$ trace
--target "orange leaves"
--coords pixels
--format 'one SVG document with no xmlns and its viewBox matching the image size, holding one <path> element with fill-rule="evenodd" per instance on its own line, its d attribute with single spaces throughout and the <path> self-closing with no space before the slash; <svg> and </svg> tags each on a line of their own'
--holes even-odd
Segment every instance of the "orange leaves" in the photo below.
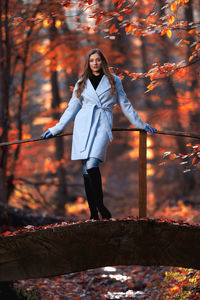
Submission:
<svg viewBox="0 0 200 300">
<path fill-rule="evenodd" d="M 181 47 L 186 44 L 190 44 L 191 43 L 187 40 L 181 40 L 181 42 L 179 44 Z"/>
<path fill-rule="evenodd" d="M 173 160 L 177 158 L 177 155 L 175 153 L 171 153 L 173 154 L 170 154 L 169 158 L 171 159 L 169 160 Z"/>
<path fill-rule="evenodd" d="M 170 1 L 171 2 L 162 7 L 162 9 L 169 8 L 165 12 L 165 16 L 160 19 L 159 11 L 154 9 L 146 18 L 138 18 L 137 21 L 133 20 L 132 19 L 130 23 L 130 18 L 127 19 L 127 15 L 134 14 L 134 6 L 136 5 L 130 2 L 132 1 L 114 0 L 112 1 L 113 7 L 113 11 L 109 12 L 109 13 L 104 10 L 100 8 L 95 8 L 91 17 L 96 19 L 96 25 L 100 24 L 106 27 L 110 25 L 109 31 L 110 36 L 111 34 L 118 32 L 119 35 L 119 28 L 124 28 L 126 34 L 134 34 L 137 38 L 141 36 L 146 36 L 150 34 L 156 34 L 160 32 L 162 37 L 165 33 L 168 38 L 172 38 L 173 29 L 174 31 L 177 28 L 187 26 L 186 22 L 182 23 L 184 22 L 175 19 L 179 8 L 188 2 L 188 0 L 184 0 Z M 119 27 L 113 24 L 113 23 L 117 19 Z M 191 35 L 196 32 L 191 31 Z M 112 39 L 116 38 L 113 35 Z M 109 36 L 105 36 L 109 38 Z"/>
<path fill-rule="evenodd" d="M 195 50 L 198 50 L 200 47 L 200 43 L 195 46 Z"/>
<path fill-rule="evenodd" d="M 109 13 L 104 10 L 100 8 L 95 8 L 92 13 L 92 14 L 88 17 L 96 19 L 95 25 L 103 24 L 103 26 L 107 27 L 109 26 L 111 22 L 112 24 L 109 29 L 109 34 L 111 35 L 115 33 L 119 32 L 119 28 L 124 28 L 126 33 L 129 34 L 129 33 L 133 33 L 133 29 L 135 26 L 129 22 L 128 23 L 127 16 L 127 15 L 131 15 L 133 12 L 133 5 L 130 0 L 126 2 L 123 0 L 113 0 L 112 3 L 113 5 L 114 3 L 114 7 L 113 11 L 109 12 Z M 116 19 L 117 19 L 119 27 L 117 26 L 116 25 Z M 112 39 L 116 38 L 113 35 Z M 138 36 L 142 33 L 141 32 L 137 34 L 139 35 Z"/>
<path fill-rule="evenodd" d="M 165 63 L 165 64 L 161 66 L 160 63 L 156 62 L 155 62 L 149 70 L 148 73 L 144 73 L 145 77 L 150 77 L 151 82 L 147 87 L 147 91 L 144 92 L 146 93 L 152 90 L 158 85 L 158 81 L 159 79 L 170 75 L 176 70 L 176 66 L 174 63 L 170 64 L 171 63 Z M 156 58 L 155 61 L 157 60 Z"/>
<path fill-rule="evenodd" d="M 174 23 L 175 19 L 173 15 L 171 15 L 168 20 L 170 24 Z"/>
<path fill-rule="evenodd" d="M 162 36 L 166 33 L 167 29 L 165 27 L 161 32 L 161 36 Z"/>
<path fill-rule="evenodd" d="M 137 31 L 136 33 L 136 37 L 139 37 L 141 35 L 141 31 Z"/>
<path fill-rule="evenodd" d="M 177 5 L 175 3 L 171 3 L 173 4 L 170 4 L 170 7 L 171 11 L 175 12 L 177 9 Z"/>
<path fill-rule="evenodd" d="M 147 87 L 148 90 L 144 92 L 146 93 L 149 92 L 149 91 L 154 89 L 158 84 L 158 82 L 156 81 L 152 81 Z"/>
<path fill-rule="evenodd" d="M 170 4 L 170 7 L 171 11 L 176 12 L 177 11 L 179 7 L 183 6 L 189 2 L 191 0 L 178 0 L 174 1 L 174 2 Z"/>
<path fill-rule="evenodd" d="M 118 19 L 120 22 L 123 21 L 123 16 L 119 16 Z"/>
<path fill-rule="evenodd" d="M 134 80 L 138 78 L 142 77 L 141 72 L 140 74 L 136 73 L 130 73 L 130 75 L 133 81 Z"/>
<path fill-rule="evenodd" d="M 130 33 L 132 31 L 133 27 L 131 24 L 128 24 L 125 28 L 125 32 L 128 33 Z"/>
<path fill-rule="evenodd" d="M 171 38 L 172 34 L 172 31 L 168 29 L 167 32 L 166 32 L 168 37 Z"/>
<path fill-rule="evenodd" d="M 196 33 L 196 30 L 193 29 L 188 31 L 189 34 L 193 34 Z"/>
<path fill-rule="evenodd" d="M 95 25 L 98 25 L 102 20 L 102 16 L 98 16 L 96 20 Z"/>
<path fill-rule="evenodd" d="M 192 161 L 192 165 L 193 164 L 196 162 L 197 158 L 198 157 L 194 157 Z"/>
<path fill-rule="evenodd" d="M 172 31 L 170 29 L 164 28 L 161 32 L 161 36 L 164 36 L 162 35 L 167 34 L 167 35 L 170 39 L 172 35 Z"/>
<path fill-rule="evenodd" d="M 198 288 L 200 281 L 200 272 L 195 270 L 188 269 L 175 267 L 176 268 L 172 267 L 170 271 L 165 272 L 165 276 L 164 280 L 165 284 L 167 284 L 166 288 L 167 292 L 164 296 L 163 294 L 165 300 L 180 298 L 178 299 L 199 299 L 199 295 Z M 189 206 L 184 206 L 184 204 L 180 203 L 181 204 L 180 208 L 183 209 L 183 217 L 188 216 L 189 218 L 189 213 L 192 215 L 195 211 Z"/>
<path fill-rule="evenodd" d="M 192 53 L 192 54 L 189 58 L 189 62 L 190 62 L 194 59 L 192 58 L 198 57 L 198 52 L 200 45 L 200 43 L 198 43 L 197 45 L 196 43 L 195 49 Z"/>
<path fill-rule="evenodd" d="M 7 236 L 12 234 L 11 231 L 4 231 L 6 232 L 2 233 L 3 236 Z"/>
<path fill-rule="evenodd" d="M 84 6 L 84 4 L 88 5 L 92 5 L 93 4 L 93 0 L 82 0 L 82 2 L 80 2 L 78 6 L 80 7 Z"/>
<path fill-rule="evenodd" d="M 140 28 L 139 30 L 139 26 L 136 26 L 136 25 L 132 23 L 131 25 L 130 23 L 125 26 L 125 30 L 126 34 L 135 34 L 136 37 L 138 37 L 142 35 L 143 32 Z"/>
<path fill-rule="evenodd" d="M 67 7 L 66 8 L 70 6 L 70 2 L 72 1 L 68 0 L 62 0 L 64 1 L 60 1 L 60 5 L 62 5 L 63 7 Z"/>
<path fill-rule="evenodd" d="M 111 34 L 118 32 L 118 30 L 115 25 L 114 23 L 110 28 L 109 31 L 110 35 Z"/>
<path fill-rule="evenodd" d="M 193 146 L 191 143 L 186 144 L 187 147 L 192 147 L 192 151 L 186 154 L 180 153 L 178 153 L 178 156 L 176 153 L 168 152 L 164 152 L 163 159 L 169 158 L 171 160 L 177 159 L 180 160 L 179 165 L 185 167 L 183 166 L 188 166 L 181 172 L 186 173 L 190 172 L 195 168 L 199 168 L 200 166 L 200 153 L 199 149 L 200 145 L 198 144 Z"/>
<path fill-rule="evenodd" d="M 180 68 L 179 69 L 180 64 L 184 61 L 178 62 L 180 63 L 176 65 L 175 63 L 165 63 L 162 65 L 160 65 L 159 61 L 156 57 L 155 60 L 155 62 L 152 66 L 147 73 L 133 73 L 129 71 L 125 70 L 124 69 L 124 73 L 130 77 L 131 77 L 131 80 L 135 80 L 139 78 L 149 77 L 151 82 L 149 84 L 147 87 L 147 91 L 144 92 L 146 93 L 153 90 L 159 83 L 159 79 L 164 78 L 173 74 L 176 74 L 177 78 L 180 77 L 181 77 L 185 74 L 185 70 Z"/>
<path fill-rule="evenodd" d="M 196 55 L 191 55 L 193 56 L 190 56 L 188 60 L 189 60 L 190 63 L 193 59 L 194 57 L 195 59 Z"/>
</svg>

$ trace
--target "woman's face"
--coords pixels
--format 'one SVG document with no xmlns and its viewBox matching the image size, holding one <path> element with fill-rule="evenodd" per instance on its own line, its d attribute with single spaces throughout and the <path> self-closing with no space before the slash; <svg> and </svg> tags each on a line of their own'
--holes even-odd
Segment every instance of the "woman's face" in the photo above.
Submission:
<svg viewBox="0 0 200 300">
<path fill-rule="evenodd" d="M 91 55 L 89 59 L 89 65 L 92 72 L 92 73 L 97 75 L 98 74 L 99 74 L 102 67 L 102 60 L 99 54 L 97 53 L 95 53 Z"/>
</svg>

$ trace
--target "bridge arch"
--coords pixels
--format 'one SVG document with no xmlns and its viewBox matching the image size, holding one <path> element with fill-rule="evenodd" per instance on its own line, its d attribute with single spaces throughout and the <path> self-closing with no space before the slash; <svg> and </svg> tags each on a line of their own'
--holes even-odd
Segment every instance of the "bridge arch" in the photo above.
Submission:
<svg viewBox="0 0 200 300">
<path fill-rule="evenodd" d="M 200 269 L 200 227 L 185 223 L 181 224 L 174 222 L 169 222 L 161 220 L 145 219 L 132 219 L 128 219 L 101 221 L 85 221 L 39 230 L 32 232 L 21 233 L 13 236 L 1 237 L 0 246 L 0 281 L 7 281 L 31 278 L 37 278 L 53 276 L 81 271 L 106 266 L 129 265 L 152 265 L 175 266 L 198 269 Z"/>
</svg>

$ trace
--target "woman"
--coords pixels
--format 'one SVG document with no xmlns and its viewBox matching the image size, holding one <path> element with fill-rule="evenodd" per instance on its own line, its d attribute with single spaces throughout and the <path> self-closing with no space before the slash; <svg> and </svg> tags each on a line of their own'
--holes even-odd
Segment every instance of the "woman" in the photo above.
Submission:
<svg viewBox="0 0 200 300">
<path fill-rule="evenodd" d="M 48 138 L 59 134 L 75 117 L 73 133 L 71 160 L 81 160 L 83 168 L 83 175 L 86 194 L 91 214 L 90 219 L 99 220 L 98 211 L 104 219 L 111 219 L 111 214 L 105 206 L 103 202 L 103 197 L 101 176 L 99 168 L 99 163 L 105 161 L 106 151 L 108 141 L 113 139 L 112 132 L 112 114 L 114 105 L 118 104 L 125 115 L 134 126 L 140 129 L 143 129 L 150 133 L 156 132 L 156 129 L 147 124 L 142 121 L 128 100 L 123 88 L 120 78 L 110 72 L 107 61 L 100 49 L 93 49 L 87 55 L 84 70 L 80 78 L 77 82 L 67 108 L 64 112 L 59 121 L 55 126 L 50 128 L 41 135 L 41 138 Z"/>
</svg>

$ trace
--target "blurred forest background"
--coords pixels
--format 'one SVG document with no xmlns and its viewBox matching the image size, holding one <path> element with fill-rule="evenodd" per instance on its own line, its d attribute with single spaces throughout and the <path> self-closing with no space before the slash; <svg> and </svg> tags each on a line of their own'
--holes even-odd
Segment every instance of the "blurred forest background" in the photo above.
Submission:
<svg viewBox="0 0 200 300">
<path fill-rule="evenodd" d="M 82 71 L 85 55 L 91 48 L 100 48 L 108 59 L 112 72 L 121 77 L 124 88 L 130 101 L 143 120 L 159 130 L 163 130 L 200 133 L 199 66 L 199 0 L 156 0 L 127 1 L 115 0 L 43 1 L 0 0 L 0 143 L 24 139 L 37 138 L 48 128 L 56 123 L 67 106 L 74 86 Z M 7 147 L 0 147 L 0 200 L 2 204 L 50 215 L 63 215 L 69 218 L 88 218 L 89 214 L 84 192 L 81 165 L 79 161 L 71 161 L 71 135 L 48 140 L 14 145 Z M 200 190 L 200 156 L 198 140 L 187 138 L 156 134 L 148 137 L 147 169 L 148 181 L 148 217 L 180 218 L 192 222 L 200 222 Z M 101 166 L 105 199 L 105 203 L 113 213 L 113 217 L 138 216 L 138 132 L 114 132 L 114 140 L 107 149 L 107 160 Z M 114 112 L 114 127 L 133 128 L 117 106 Z M 64 131 L 72 132 L 73 122 Z"/>
</svg>

